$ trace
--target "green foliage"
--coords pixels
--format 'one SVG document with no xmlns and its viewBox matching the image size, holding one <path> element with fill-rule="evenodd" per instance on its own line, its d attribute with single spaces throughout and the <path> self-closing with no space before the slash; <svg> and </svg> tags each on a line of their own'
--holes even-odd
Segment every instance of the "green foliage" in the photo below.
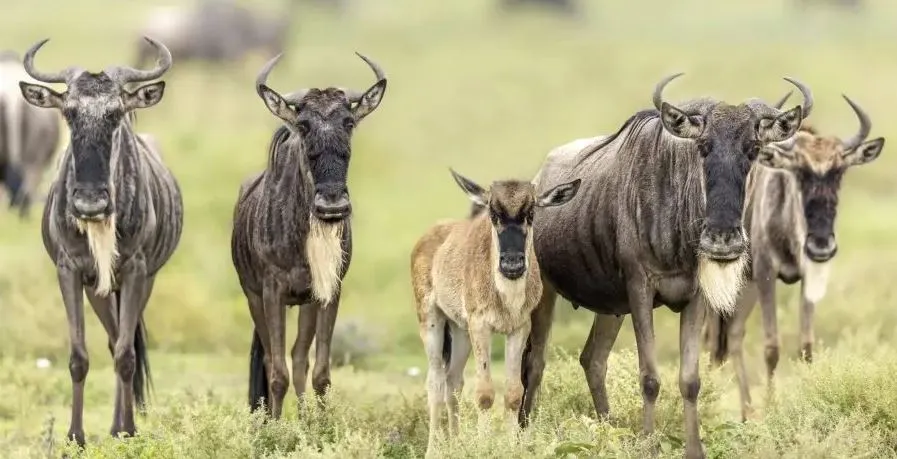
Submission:
<svg viewBox="0 0 897 459">
<path fill-rule="evenodd" d="M 157 394 L 146 418 L 138 418 L 139 436 L 123 441 L 109 438 L 114 382 L 105 333 L 86 307 L 90 366 L 85 392 L 88 457 L 420 457 L 427 443 L 427 415 L 423 376 L 406 376 L 408 367 L 426 368 L 411 298 L 408 256 L 417 237 L 437 219 L 466 215 L 468 204 L 448 175 L 448 165 L 481 182 L 504 177 L 532 177 L 549 149 L 572 139 L 612 132 L 633 112 L 649 106 L 652 87 L 663 75 L 682 70 L 688 74 L 669 89 L 671 100 L 710 95 L 735 103 L 753 95 L 773 101 L 792 88 L 779 77 L 790 74 L 811 86 L 817 100 L 811 122 L 823 131 L 847 136 L 856 129 L 856 119 L 840 97 L 843 92 L 863 105 L 874 121 L 873 136 L 891 137 L 894 101 L 888 90 L 897 76 L 893 1 L 869 1 L 866 13 L 846 16 L 824 9 L 801 14 L 778 1 L 712 3 L 703 0 L 591 2 L 582 21 L 562 21 L 534 11 L 511 16 L 497 15 L 492 1 L 367 0 L 353 3 L 342 18 L 304 8 L 284 60 L 271 77 L 272 86 L 286 92 L 305 85 L 371 85 L 371 74 L 352 53 L 356 49 L 381 62 L 390 79 L 383 105 L 360 125 L 354 139 L 349 179 L 353 197 L 355 251 L 343 295 L 334 348 L 334 390 L 325 409 L 305 402 L 300 410 L 289 401 L 284 421 L 265 423 L 245 408 L 251 320 L 230 261 L 229 243 L 232 208 L 241 181 L 264 166 L 267 142 L 277 123 L 256 96 L 251 82 L 268 55 L 223 69 L 175 61 L 163 102 L 139 115 L 138 128 L 156 136 L 185 193 L 186 223 L 179 250 L 159 275 L 146 315 Z M 845 174 L 836 229 L 839 248 L 827 297 L 816 307 L 816 360 L 810 367 L 796 362 L 798 338 L 797 288 L 780 286 L 778 318 L 783 352 L 775 397 L 765 400 L 759 313 L 751 319 L 745 348 L 758 419 L 738 423 L 738 400 L 731 368 L 703 372 L 699 406 L 708 457 L 896 457 L 897 441 L 895 299 L 897 258 L 894 157 L 886 148 L 880 160 Z M 654 319 L 663 379 L 654 438 L 641 436 L 641 402 L 631 328 L 627 319 L 610 362 L 608 385 L 612 410 L 610 422 L 597 422 L 576 355 L 586 337 L 592 317 L 559 301 L 551 340 L 559 354 L 549 363 L 534 425 L 516 439 L 504 430 L 499 401 L 484 427 L 470 401 L 471 374 L 465 392 L 461 438 L 442 441 L 448 457 L 646 457 L 650 450 L 668 458 L 682 455 L 682 413 L 677 380 L 679 317 L 660 308 Z M 54 272 L 39 239 L 39 208 L 24 222 L 0 210 L 0 457 L 56 457 L 73 447 L 63 444 L 71 404 L 67 327 Z M 52 37 L 36 61 L 43 70 L 76 64 L 96 70 L 133 61 L 137 28 L 154 2 L 47 1 L 38 8 L 33 2 L 6 2 L 0 15 L 1 46 L 23 51 L 39 38 Z M 503 338 L 495 338 L 496 382 L 502 387 Z M 264 9 L 281 8 L 275 0 L 242 1 Z M 290 311 L 289 337 L 294 336 L 296 311 Z M 48 358 L 51 368 L 36 368 L 36 358 Z"/>
</svg>

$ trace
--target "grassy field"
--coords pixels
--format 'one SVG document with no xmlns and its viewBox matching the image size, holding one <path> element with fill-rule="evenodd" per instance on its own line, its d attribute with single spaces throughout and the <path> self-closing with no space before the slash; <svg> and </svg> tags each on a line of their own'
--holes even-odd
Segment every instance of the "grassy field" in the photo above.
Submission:
<svg viewBox="0 0 897 459">
<path fill-rule="evenodd" d="M 186 204 L 185 230 L 178 251 L 160 275 L 146 314 L 156 391 L 148 416 L 138 420 L 139 437 L 122 442 L 107 437 L 112 411 L 113 372 L 103 330 L 93 315 L 87 318 L 91 369 L 87 385 L 85 424 L 89 457 L 415 457 L 423 455 L 426 431 L 424 379 L 407 370 L 426 365 L 417 333 L 409 280 L 409 252 L 417 237 L 437 219 L 464 215 L 469 205 L 447 172 L 449 166 L 478 181 L 534 175 L 548 150 L 568 140 L 615 131 L 632 112 L 649 106 L 652 87 L 666 73 L 688 72 L 667 91 L 672 100 L 708 95 L 734 102 L 753 96 L 774 100 L 791 88 L 781 77 L 795 76 L 813 88 L 817 104 L 811 121 L 822 130 L 847 136 L 856 131 L 856 120 L 840 93 L 859 101 L 874 119 L 873 136 L 894 137 L 897 67 L 897 4 L 872 0 L 860 15 L 825 9 L 803 14 L 777 0 L 726 2 L 638 0 L 592 3 L 581 20 L 567 21 L 534 10 L 504 17 L 487 1 L 367 0 L 352 6 L 342 18 L 311 9 L 300 19 L 287 55 L 269 81 L 284 93 L 301 86 L 348 85 L 364 89 L 374 80 L 354 50 L 380 61 L 389 76 L 389 88 L 379 110 L 364 121 L 355 134 L 349 180 L 354 210 L 355 253 L 345 285 L 338 326 L 339 356 L 351 357 L 335 374 L 330 409 L 289 404 L 285 421 L 265 424 L 245 408 L 251 321 L 230 261 L 229 242 L 232 207 L 242 178 L 264 167 L 267 142 L 277 123 L 255 94 L 252 80 L 267 56 L 255 56 L 229 70 L 175 62 L 162 103 L 140 113 L 139 129 L 155 134 L 182 187 Z M 706 452 L 713 457 L 897 457 L 897 285 L 891 280 L 897 266 L 895 155 L 887 145 L 882 158 L 845 176 L 836 229 L 840 247 L 827 297 L 818 308 L 816 333 L 820 355 L 811 367 L 797 363 L 797 289 L 780 287 L 780 329 L 784 353 L 776 397 L 765 404 L 759 314 L 754 315 L 746 343 L 755 396 L 763 413 L 755 422 L 739 423 L 734 379 L 729 366 L 705 374 L 701 405 Z M 63 450 L 71 396 L 65 315 L 51 265 L 40 242 L 38 214 L 24 222 L 0 210 L 0 457 L 58 456 Z M 582 373 L 575 361 L 592 318 L 559 303 L 541 408 L 534 427 L 518 437 L 478 429 L 473 407 L 466 406 L 462 439 L 450 446 L 451 457 L 541 457 L 545 456 L 642 457 L 648 442 L 637 435 L 641 405 L 631 325 L 623 325 L 609 377 L 613 422 L 596 423 Z M 42 2 L 6 2 L 0 9 L 0 46 L 23 51 L 35 41 L 51 36 L 36 64 L 45 70 L 75 63 L 96 70 L 133 61 L 136 28 L 155 1 L 49 0 Z M 675 376 L 678 363 L 678 317 L 664 309 L 655 318 L 664 376 L 658 411 L 658 439 L 662 456 L 681 457 L 681 405 Z M 275 10 L 281 5 L 267 0 L 258 6 Z M 50 368 L 37 367 L 36 359 L 48 359 Z M 501 386 L 501 365 L 493 370 Z"/>
</svg>

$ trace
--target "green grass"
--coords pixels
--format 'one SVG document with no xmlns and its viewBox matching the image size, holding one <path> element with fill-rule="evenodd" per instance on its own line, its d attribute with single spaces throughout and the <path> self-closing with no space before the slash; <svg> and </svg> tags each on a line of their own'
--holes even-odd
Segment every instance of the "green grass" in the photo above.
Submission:
<svg viewBox="0 0 897 459">
<path fill-rule="evenodd" d="M 312 9 L 300 19 L 287 55 L 269 81 L 283 93 L 301 86 L 348 85 L 364 89 L 374 80 L 353 50 L 378 59 L 390 77 L 382 107 L 363 122 L 355 134 L 349 180 L 355 208 L 353 265 L 346 279 L 339 321 L 346 347 L 358 347 L 355 365 L 335 372 L 333 410 L 299 416 L 291 405 L 285 422 L 263 426 L 243 409 L 251 322 L 230 261 L 229 241 L 232 206 L 242 179 L 264 166 L 267 141 L 277 123 L 254 93 L 252 80 L 267 56 L 255 56 L 227 70 L 175 63 L 162 104 L 140 113 L 139 129 L 155 134 L 184 191 L 187 218 L 179 250 L 160 275 L 146 315 L 157 392 L 148 418 L 137 421 L 142 436 L 123 443 L 105 438 L 111 421 L 113 373 L 102 328 L 91 314 L 87 321 L 91 361 L 85 419 L 93 457 L 294 455 L 420 456 L 427 437 L 423 379 L 405 376 L 405 368 L 425 365 L 409 291 L 409 252 L 417 237 L 437 219 L 464 215 L 469 205 L 448 174 L 449 165 L 479 182 L 505 177 L 533 177 L 548 150 L 571 139 L 612 132 L 634 111 L 649 106 L 653 84 L 668 72 L 688 72 L 668 90 L 670 100 L 709 95 L 735 102 L 755 95 L 772 101 L 792 88 L 780 77 L 795 76 L 813 88 L 817 104 L 811 121 L 825 131 L 849 136 L 857 122 L 839 94 L 847 93 L 872 115 L 874 136 L 892 137 L 897 73 L 897 6 L 884 0 L 870 1 L 868 11 L 856 16 L 825 8 L 805 15 L 774 1 L 710 3 L 696 0 L 592 2 L 583 21 L 568 22 L 533 11 L 513 16 L 500 16 L 489 1 L 419 2 L 411 0 L 366 0 L 340 18 Z M 849 172 L 844 181 L 836 229 L 840 247 L 828 296 L 817 308 L 817 346 L 828 350 L 809 369 L 788 358 L 780 364 L 779 402 L 754 423 L 738 424 L 737 399 L 730 367 L 707 376 L 701 397 L 707 452 L 718 457 L 850 457 L 894 456 L 894 382 L 897 315 L 892 274 L 897 265 L 895 157 L 888 146 L 879 161 Z M 40 242 L 38 217 L 22 223 L 8 212 L 0 212 L 0 457 L 27 457 L 60 452 L 72 393 L 67 372 L 68 333 L 54 272 Z M 557 449 L 598 457 L 638 456 L 645 442 L 637 437 L 639 400 L 631 327 L 624 324 L 611 370 L 613 426 L 585 419 L 593 414 L 580 369 L 566 358 L 553 359 L 548 368 L 543 414 L 518 444 L 483 440 L 470 422 L 460 443 L 451 449 L 458 457 L 554 455 Z M 154 2 L 56 1 L 5 4 L 0 19 L 0 45 L 22 51 L 41 38 L 52 37 L 36 61 L 45 70 L 75 64 L 95 69 L 133 61 L 134 30 Z M 666 371 L 657 423 L 668 455 L 680 455 L 681 405 L 674 376 L 678 361 L 678 316 L 661 309 L 656 316 L 658 352 Z M 561 303 L 551 344 L 575 355 L 585 339 L 591 317 Z M 797 356 L 797 289 L 780 287 L 779 327 L 785 356 Z M 762 400 L 762 333 L 755 313 L 746 343 L 755 399 Z M 51 369 L 35 369 L 35 358 L 49 358 Z M 291 310 L 290 335 L 294 333 L 296 312 Z M 278 8 L 270 0 L 259 7 Z"/>
</svg>

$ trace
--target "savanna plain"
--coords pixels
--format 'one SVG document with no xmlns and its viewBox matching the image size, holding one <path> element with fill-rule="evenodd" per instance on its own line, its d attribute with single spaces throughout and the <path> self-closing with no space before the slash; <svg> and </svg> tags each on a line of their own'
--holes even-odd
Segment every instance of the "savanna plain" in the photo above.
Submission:
<svg viewBox="0 0 897 459">
<path fill-rule="evenodd" d="M 57 457 L 64 453 L 85 457 L 422 457 L 427 437 L 425 374 L 426 360 L 418 335 L 409 279 L 410 250 L 419 235 L 438 219 L 465 216 L 470 205 L 449 175 L 448 166 L 482 183 L 509 177 L 532 178 L 550 148 L 576 138 L 614 132 L 631 113 L 649 106 L 654 83 L 671 72 L 687 72 L 665 94 L 672 101 L 707 95 L 736 103 L 754 95 L 772 102 L 792 88 L 781 76 L 794 76 L 813 88 L 817 104 L 809 122 L 824 132 L 847 136 L 856 131 L 856 117 L 840 97 L 843 92 L 861 104 L 873 119 L 873 135 L 888 138 L 881 160 L 846 173 L 836 225 L 839 247 L 827 296 L 817 307 L 815 362 L 808 365 L 798 361 L 798 288 L 779 286 L 779 324 L 783 353 L 773 393 L 766 390 L 760 313 L 755 311 L 748 328 L 746 351 L 757 415 L 741 423 L 733 368 L 710 369 L 702 356 L 702 433 L 708 457 L 897 457 L 897 187 L 897 154 L 890 139 L 897 141 L 897 3 L 871 0 L 856 14 L 824 6 L 801 11 L 782 1 L 726 2 L 638 0 L 590 2 L 583 17 L 569 21 L 535 9 L 502 15 L 491 1 L 368 0 L 351 4 L 341 16 L 311 8 L 302 13 L 283 60 L 268 82 L 284 92 L 303 86 L 345 85 L 365 89 L 372 83 L 369 70 L 352 52 L 368 54 L 385 67 L 390 83 L 380 108 L 357 128 L 349 173 L 355 244 L 352 266 L 345 280 L 335 340 L 333 385 L 324 408 L 289 394 L 284 419 L 265 423 L 246 406 L 251 319 L 231 263 L 229 245 L 233 205 L 242 179 L 265 166 L 267 144 L 277 123 L 254 92 L 253 78 L 268 56 L 258 55 L 226 68 L 174 62 L 162 103 L 139 113 L 137 130 L 154 133 L 183 190 L 186 226 L 178 251 L 161 273 L 146 312 L 154 389 L 146 417 L 137 417 L 138 436 L 124 440 L 110 438 L 114 374 L 104 332 L 92 312 L 87 315 L 90 364 L 85 400 L 86 450 L 78 451 L 64 441 L 71 401 L 66 320 L 54 272 L 41 244 L 39 210 L 26 221 L 0 209 L 0 458 Z M 664 308 L 656 310 L 655 323 L 663 376 L 654 438 L 641 436 L 641 399 L 632 329 L 628 318 L 611 357 L 608 379 L 611 421 L 597 421 L 578 360 L 592 317 L 562 301 L 557 306 L 546 375 L 532 426 L 519 434 L 505 432 L 497 403 L 492 423 L 480 423 L 470 393 L 472 373 L 464 390 L 461 435 L 441 448 L 445 457 L 645 457 L 651 448 L 662 457 L 682 457 L 682 411 L 678 385 L 678 316 Z M 48 0 L 39 3 L 5 1 L 0 8 L 0 46 L 22 52 L 38 39 L 50 37 L 36 64 L 45 70 L 76 64 L 95 70 L 134 61 L 137 28 L 154 1 Z M 502 388 L 503 339 L 495 339 L 496 383 Z M 295 335 L 297 310 L 289 311 L 288 345 Z M 269 0 L 248 2 L 261 9 L 281 7 Z"/>
</svg>

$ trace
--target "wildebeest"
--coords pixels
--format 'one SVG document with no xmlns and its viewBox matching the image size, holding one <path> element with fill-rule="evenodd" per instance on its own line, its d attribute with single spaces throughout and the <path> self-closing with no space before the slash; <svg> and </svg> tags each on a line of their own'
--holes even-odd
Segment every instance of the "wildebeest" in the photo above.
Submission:
<svg viewBox="0 0 897 459">
<path fill-rule="evenodd" d="M 243 182 L 235 205 L 231 246 L 233 261 L 254 322 L 250 361 L 249 402 L 253 408 L 261 407 L 264 399 L 268 400 L 267 411 L 276 418 L 280 416 L 284 397 L 289 385 L 285 356 L 285 313 L 287 305 L 300 305 L 299 329 L 293 350 L 293 384 L 299 397 L 305 392 L 309 350 L 313 337 L 316 342 L 316 358 L 312 384 L 316 394 L 323 395 L 330 385 L 330 347 L 341 294 L 341 283 L 351 262 L 352 244 L 350 219 L 351 205 L 346 182 L 351 151 L 351 137 L 358 123 L 378 107 L 385 92 L 387 81 L 385 73 L 374 61 L 358 54 L 373 69 L 377 82 L 364 92 L 331 87 L 305 89 L 283 96 L 266 85 L 268 75 L 281 57 L 277 55 L 267 63 L 256 78 L 256 90 L 267 107 L 284 124 L 274 132 L 269 148 L 267 169 Z"/>
<path fill-rule="evenodd" d="M 452 170 L 453 178 L 481 211 L 467 219 L 441 222 L 429 229 L 413 248 L 411 256 L 412 281 L 421 335 L 429 362 L 427 381 L 430 420 L 427 454 L 432 453 L 443 405 L 448 405 L 450 432 L 457 429 L 458 404 L 454 396 L 462 390 L 464 369 L 472 345 L 476 363 L 477 381 L 476 395 L 480 409 L 487 410 L 493 405 L 494 393 L 490 372 L 491 336 L 495 331 L 506 335 L 506 385 L 505 404 L 515 425 L 523 394 L 521 379 L 521 360 L 530 328 L 530 314 L 542 296 L 542 283 L 533 247 L 532 221 L 535 207 L 562 205 L 576 196 L 581 179 L 561 184 L 537 196 L 531 182 L 516 180 L 494 181 L 488 190 Z"/>
<path fill-rule="evenodd" d="M 852 100 L 843 96 L 859 118 L 859 131 L 846 141 L 834 136 L 821 136 L 812 128 L 805 126 L 792 138 L 783 142 L 770 144 L 761 150 L 759 163 L 767 167 L 756 167 L 749 176 L 744 226 L 750 235 L 752 256 L 751 269 L 746 274 L 747 283 L 741 293 L 734 317 L 710 316 L 705 330 L 714 363 L 719 364 L 731 355 L 739 383 L 743 419 L 747 418 L 752 410 L 750 394 L 743 358 L 743 344 L 746 322 L 758 301 L 761 306 L 765 336 L 765 357 L 770 387 L 779 358 L 779 338 L 777 328 L 775 293 L 777 278 L 787 284 L 801 281 L 800 333 L 801 357 L 809 362 L 812 358 L 813 331 L 812 324 L 815 305 L 824 297 L 831 262 L 837 251 L 834 227 L 841 179 L 849 167 L 869 163 L 878 158 L 885 143 L 881 137 L 865 141 L 871 130 L 871 122 L 867 114 Z"/>
<path fill-rule="evenodd" d="M 282 52 L 288 38 L 299 0 L 287 0 L 286 10 L 277 14 L 264 14 L 249 9 L 233 0 L 202 0 L 198 4 L 190 6 L 185 5 L 160 7 L 150 13 L 140 35 L 153 36 L 167 44 L 174 58 L 180 62 L 199 61 L 218 63 L 236 61 L 252 51 L 263 50 L 271 55 Z M 138 43 L 137 67 L 141 66 L 153 58 L 155 51 L 141 40 Z"/>
<path fill-rule="evenodd" d="M 27 216 L 43 174 L 51 165 L 59 143 L 60 131 L 60 119 L 55 111 L 32 106 L 23 99 L 18 85 L 19 81 L 32 81 L 24 70 L 19 55 L 11 51 L 2 51 L 0 55 L 0 179 L 10 196 L 10 206 L 18 206 L 20 216 Z"/>
<path fill-rule="evenodd" d="M 97 74 L 74 66 L 52 74 L 37 70 L 33 62 L 35 54 L 49 39 L 36 43 L 25 53 L 24 66 L 29 75 L 42 83 L 66 83 L 67 91 L 60 93 L 42 85 L 20 82 L 22 95 L 32 105 L 60 110 L 71 132 L 70 142 L 63 155 L 57 176 L 50 189 L 42 220 L 42 234 L 46 251 L 56 267 L 58 280 L 67 315 L 71 346 L 69 367 L 73 386 L 72 416 L 68 437 L 84 445 L 82 420 L 85 382 L 89 365 L 85 341 L 83 299 L 84 292 L 107 333 L 117 376 L 116 399 L 111 433 L 134 434 L 134 401 L 142 407 L 150 378 L 143 315 L 157 274 L 176 249 L 182 232 L 183 210 L 182 199 L 178 184 L 159 156 L 133 129 L 130 111 L 155 106 L 162 98 L 166 83 L 159 81 L 140 86 L 133 93 L 122 88 L 129 83 L 147 82 L 161 77 L 172 64 L 171 55 L 163 44 L 147 38 L 161 56 L 159 64 L 150 71 L 115 65 Z"/>
<path fill-rule="evenodd" d="M 576 176 L 584 178 L 578 198 L 567 206 L 536 208 L 534 224 L 535 249 L 545 284 L 542 300 L 533 315 L 532 331 L 524 359 L 525 393 L 520 422 L 525 422 L 544 369 L 544 352 L 557 293 L 575 305 L 596 313 L 593 324 L 580 358 L 598 415 L 607 417 L 609 410 L 605 386 L 606 362 L 625 315 L 631 313 L 638 351 L 643 407 L 643 429 L 650 434 L 654 427 L 654 406 L 660 387 L 655 353 L 653 309 L 663 304 L 680 314 L 680 363 L 679 386 L 684 405 L 687 457 L 703 457 L 696 403 L 700 387 L 698 368 L 700 333 L 706 303 L 712 310 L 730 312 L 741 284 L 748 243 L 741 223 L 745 181 L 762 145 L 791 138 L 812 106 L 811 91 L 796 80 L 786 79 L 802 91 L 806 103 L 783 112 L 755 98 L 735 106 L 708 98 L 695 99 L 677 107 L 662 100 L 662 89 L 681 73 L 664 78 L 654 90 L 654 109 L 637 112 L 613 135 L 588 141 L 577 141 L 552 151 L 535 180 L 538 193 Z"/>
</svg>

